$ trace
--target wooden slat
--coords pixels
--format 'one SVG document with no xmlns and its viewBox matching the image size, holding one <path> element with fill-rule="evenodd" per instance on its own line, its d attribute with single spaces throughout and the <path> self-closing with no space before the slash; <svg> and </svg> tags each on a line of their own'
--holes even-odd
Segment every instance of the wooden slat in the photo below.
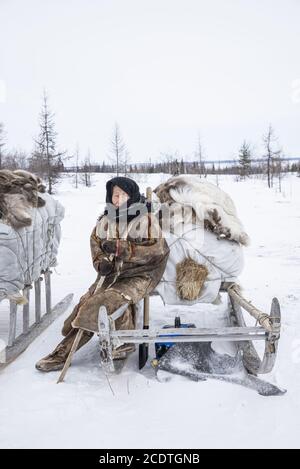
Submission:
<svg viewBox="0 0 300 469">
<path fill-rule="evenodd" d="M 46 304 L 46 313 L 49 314 L 51 310 L 51 271 L 46 271 L 44 274 L 45 282 L 45 286 Z"/>
<path fill-rule="evenodd" d="M 30 299 L 30 290 L 29 288 L 25 288 L 23 291 L 23 295 L 27 298 L 28 302 L 28 303 L 23 306 L 23 333 L 25 333 L 28 331 L 29 327 L 29 317 Z"/>
<path fill-rule="evenodd" d="M 8 345 L 10 346 L 14 343 L 16 336 L 16 331 L 17 311 L 17 304 L 12 301 L 9 302 L 10 306 L 10 311 L 9 326 Z"/>
<path fill-rule="evenodd" d="M 57 303 L 50 313 L 43 315 L 39 324 L 32 324 L 27 333 L 19 335 L 12 346 L 6 346 L 6 364 L 0 364 L 0 368 L 4 366 L 13 360 L 28 347 L 33 340 L 39 335 L 58 317 L 65 312 L 71 302 L 73 298 L 73 294 L 68 294 L 64 299 Z"/>
<path fill-rule="evenodd" d="M 238 334 L 226 335 L 224 336 L 211 334 L 198 336 L 184 336 L 162 337 L 156 337 L 134 336 L 121 336 L 125 343 L 139 343 L 137 344 L 146 343 L 164 343 L 168 342 L 173 343 L 203 342 L 211 342 L 215 341 L 228 342 L 238 342 L 245 341 L 261 340 L 265 341 L 265 336 L 260 334 L 256 334 L 248 335 L 246 333 L 242 334 Z"/>
<path fill-rule="evenodd" d="M 39 323 L 41 319 L 41 278 L 38 279 L 38 280 L 34 282 L 35 296 L 35 319 L 36 323 Z"/>
<path fill-rule="evenodd" d="M 261 335 L 266 338 L 266 331 L 261 327 L 243 327 L 231 327 L 209 328 L 174 328 L 158 329 L 123 330 L 111 331 L 111 337 L 117 336 L 119 337 L 128 336 L 155 337 L 164 336 L 166 341 L 166 337 L 179 336 L 193 336 L 210 335 L 210 334 L 222 336 L 239 334 L 243 334 L 252 335 L 250 334 Z"/>
</svg>

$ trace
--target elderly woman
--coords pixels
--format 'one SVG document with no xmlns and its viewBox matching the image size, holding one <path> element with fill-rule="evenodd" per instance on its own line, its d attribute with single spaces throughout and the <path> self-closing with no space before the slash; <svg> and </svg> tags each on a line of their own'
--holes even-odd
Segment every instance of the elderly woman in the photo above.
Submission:
<svg viewBox="0 0 300 469">
<path fill-rule="evenodd" d="M 37 370 L 48 372 L 62 369 L 70 351 L 78 329 L 84 330 L 78 348 L 87 343 L 98 329 L 98 314 L 100 305 L 104 305 L 110 315 L 125 303 L 129 304 L 123 315 L 115 321 L 115 329 L 135 329 L 135 305 L 153 290 L 159 282 L 164 272 L 169 253 L 168 245 L 162 235 L 157 218 L 151 213 L 149 204 L 140 192 L 137 184 L 131 179 L 124 177 L 115 177 L 106 183 L 106 207 L 104 213 L 99 217 L 98 221 L 91 234 L 90 242 L 93 265 L 98 274 L 96 280 L 82 297 L 64 324 L 62 333 L 65 337 L 52 353 L 37 362 L 36 366 Z M 114 351 L 114 359 L 124 358 L 124 352 L 128 353 L 134 350 L 134 344 L 123 344 Z"/>
</svg>

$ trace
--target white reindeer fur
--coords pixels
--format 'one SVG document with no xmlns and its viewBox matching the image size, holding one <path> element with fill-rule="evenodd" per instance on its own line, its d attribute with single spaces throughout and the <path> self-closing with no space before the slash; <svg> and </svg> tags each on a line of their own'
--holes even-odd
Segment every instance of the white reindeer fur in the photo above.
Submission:
<svg viewBox="0 0 300 469">
<path fill-rule="evenodd" d="M 211 219 L 211 210 L 216 209 L 221 219 L 220 224 L 230 230 L 230 239 L 234 240 L 243 245 L 249 245 L 250 241 L 249 237 L 245 231 L 241 222 L 237 215 L 237 212 L 234 203 L 228 194 L 215 185 L 206 181 L 202 181 L 196 176 L 179 176 L 173 177 L 167 181 L 167 184 L 172 183 L 172 188 L 169 189 L 169 194 L 174 201 L 180 204 L 188 204 L 194 206 L 199 223 Z M 178 179 L 178 186 L 176 183 Z"/>
</svg>

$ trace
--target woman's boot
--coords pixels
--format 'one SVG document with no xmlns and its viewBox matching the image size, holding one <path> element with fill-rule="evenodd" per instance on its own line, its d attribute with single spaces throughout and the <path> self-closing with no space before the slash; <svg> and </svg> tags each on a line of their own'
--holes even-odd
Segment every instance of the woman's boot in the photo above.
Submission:
<svg viewBox="0 0 300 469">
<path fill-rule="evenodd" d="M 72 329 L 69 333 L 58 345 L 53 352 L 48 355 L 37 362 L 35 366 L 39 371 L 47 372 L 60 370 L 62 369 L 71 349 L 73 343 L 77 333 L 79 329 Z M 93 334 L 92 332 L 84 331 L 78 346 L 77 350 L 85 344 L 92 338 Z"/>
</svg>

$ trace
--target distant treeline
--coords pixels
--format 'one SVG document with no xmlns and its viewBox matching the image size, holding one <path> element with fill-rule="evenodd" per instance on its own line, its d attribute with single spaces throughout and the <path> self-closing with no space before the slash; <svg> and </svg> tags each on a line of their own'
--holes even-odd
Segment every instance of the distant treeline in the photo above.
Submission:
<svg viewBox="0 0 300 469">
<path fill-rule="evenodd" d="M 127 173 L 155 173 L 178 174 L 197 174 L 201 173 L 204 177 L 208 174 L 223 174 L 240 175 L 241 169 L 239 162 L 235 161 L 224 163 L 224 161 L 208 162 L 203 162 L 200 170 L 200 164 L 196 161 L 188 162 L 184 161 L 178 162 L 176 160 L 172 162 L 162 163 L 141 163 L 128 165 L 127 169 Z M 66 166 L 62 164 L 60 168 L 61 172 L 74 173 L 84 173 L 88 171 L 94 173 L 117 173 L 116 166 L 111 164 L 107 164 L 103 162 L 102 164 L 89 164 L 88 169 L 86 164 L 79 166 Z M 282 172 L 300 172 L 300 160 L 294 159 L 285 159 L 281 161 L 281 168 Z M 259 160 L 252 160 L 247 174 L 260 174 L 265 173 L 265 161 L 261 159 Z"/>
</svg>

